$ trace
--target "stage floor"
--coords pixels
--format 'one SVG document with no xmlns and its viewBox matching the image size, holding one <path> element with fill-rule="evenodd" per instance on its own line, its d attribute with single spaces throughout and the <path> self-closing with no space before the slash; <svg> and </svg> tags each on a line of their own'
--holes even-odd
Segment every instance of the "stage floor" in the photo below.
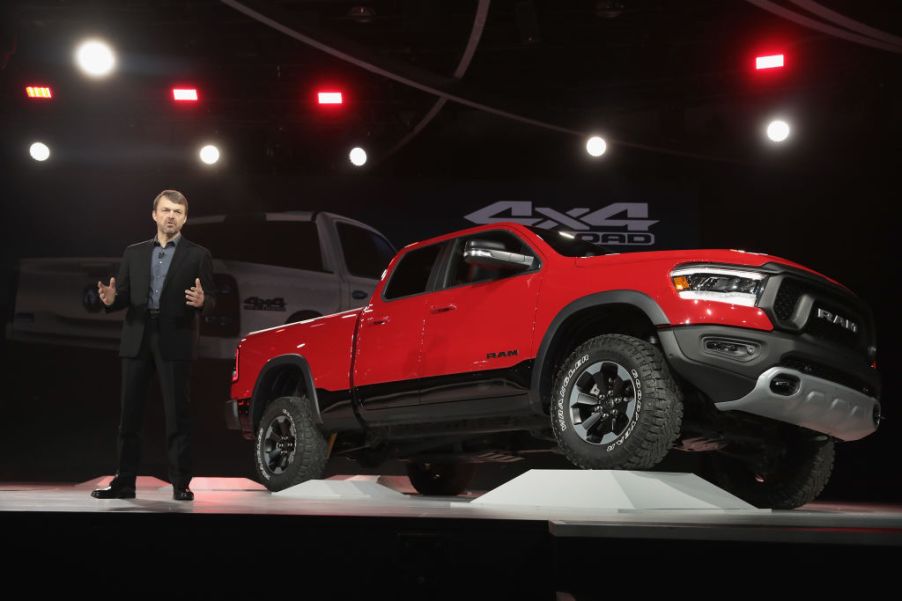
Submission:
<svg viewBox="0 0 902 601">
<path fill-rule="evenodd" d="M 479 491 L 455 497 L 424 497 L 414 493 L 406 478 L 363 476 L 326 480 L 315 498 L 270 493 L 254 482 L 242 479 L 196 478 L 192 483 L 195 502 L 172 501 L 170 485 L 152 478 L 141 478 L 135 500 L 96 500 L 89 495 L 94 487 L 105 484 L 109 477 L 78 484 L 0 483 L 0 524 L 8 545 L 19 553 L 6 567 L 13 570 L 30 566 L 36 556 L 69 573 L 69 578 L 121 579 L 132 583 L 135 574 L 144 574 L 141 586 L 166 586 L 156 578 L 174 562 L 191 568 L 193 591 L 252 594 L 257 590 L 257 571 L 285 572 L 268 585 L 288 576 L 324 582 L 347 598 L 368 598 L 371 591 L 392 591 L 392 598 L 584 599 L 606 597 L 610 590 L 596 582 L 600 574 L 616 573 L 616 579 L 647 579 L 642 586 L 649 591 L 668 591 L 671 585 L 662 576 L 700 569 L 728 574 L 746 565 L 769 578 L 820 573 L 810 584 L 815 588 L 829 583 L 831 566 L 873 566 L 902 558 L 902 506 L 815 502 L 790 512 L 753 509 L 639 510 L 635 509 L 597 510 L 559 506 L 479 504 Z M 330 490 L 355 491 L 359 483 L 362 492 L 329 499 Z M 372 493 L 377 482 L 387 492 L 375 498 Z M 657 577 L 648 579 L 651 564 Z"/>
<path fill-rule="evenodd" d="M 611 536 L 645 537 L 652 533 L 656 538 L 725 540 L 759 542 L 805 542 L 902 546 L 902 506 L 855 503 L 838 503 L 815 502 L 794 510 L 740 509 L 586 509 L 577 507 L 526 505 L 481 505 L 473 502 L 483 494 L 475 490 L 456 497 L 427 497 L 416 494 L 405 477 L 348 476 L 336 480 L 378 484 L 399 494 L 395 496 L 347 495 L 320 493 L 318 498 L 270 493 L 256 482 L 235 478 L 196 478 L 191 484 L 196 496 L 195 502 L 178 502 L 171 499 L 171 487 L 163 481 L 142 477 L 135 500 L 98 500 L 90 496 L 90 491 L 108 482 L 109 476 L 78 484 L 58 484 L 0 483 L 0 512 L 143 514 L 147 513 L 201 515 L 282 516 L 382 518 L 420 518 L 462 520 L 520 520 L 546 522 L 554 536 L 602 537 Z"/>
</svg>

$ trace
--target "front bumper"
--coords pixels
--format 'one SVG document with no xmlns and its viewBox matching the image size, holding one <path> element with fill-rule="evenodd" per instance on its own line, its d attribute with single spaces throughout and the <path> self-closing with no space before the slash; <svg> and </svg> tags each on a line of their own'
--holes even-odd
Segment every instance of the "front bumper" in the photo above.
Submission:
<svg viewBox="0 0 902 601">
<path fill-rule="evenodd" d="M 767 332 L 733 327 L 700 325 L 659 330 L 660 341 L 670 367 L 713 401 L 716 408 L 722 411 L 736 410 L 796 425 L 827 434 L 841 440 L 856 440 L 873 433 L 879 424 L 880 408 L 880 384 L 877 372 L 855 351 L 801 334 L 773 331 Z M 722 346 L 739 348 L 738 352 L 723 352 Z"/>
</svg>

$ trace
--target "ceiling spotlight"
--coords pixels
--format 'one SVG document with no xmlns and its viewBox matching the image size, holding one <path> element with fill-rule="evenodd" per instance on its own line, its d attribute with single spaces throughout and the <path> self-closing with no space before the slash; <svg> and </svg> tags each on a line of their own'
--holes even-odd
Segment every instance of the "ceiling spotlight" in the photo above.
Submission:
<svg viewBox="0 0 902 601">
<path fill-rule="evenodd" d="M 50 150 L 48 146 L 43 143 L 39 142 L 34 142 L 30 147 L 29 151 L 30 155 L 33 159 L 37 161 L 42 162 L 48 159 L 50 155 Z"/>
<path fill-rule="evenodd" d="M 76 51 L 76 61 L 79 67 L 88 75 L 92 77 L 98 78 L 106 76 L 110 74 L 115 66 L 116 62 L 115 56 L 109 45 L 99 40 L 91 40 L 81 44 Z"/>
<path fill-rule="evenodd" d="M 177 102 L 198 102 L 198 92 L 196 88 L 172 88 L 172 92 L 173 100 Z"/>
<path fill-rule="evenodd" d="M 756 61 L 755 66 L 756 70 L 778 69 L 784 67 L 784 54 L 775 54 L 773 55 L 768 55 L 756 56 Z"/>
<path fill-rule="evenodd" d="M 52 99 L 52 91 L 50 87 L 44 86 L 26 86 L 26 94 L 28 98 L 37 99 Z"/>
<path fill-rule="evenodd" d="M 771 121 L 768 125 L 766 131 L 767 136 L 772 142 L 779 143 L 784 141 L 790 136 L 790 127 L 787 122 L 779 119 Z"/>
<path fill-rule="evenodd" d="M 317 100 L 319 105 L 343 105 L 343 95 L 341 91 L 319 91 L 317 94 Z"/>
<path fill-rule="evenodd" d="M 607 145 L 604 139 L 598 136 L 591 136 L 586 143 L 586 150 L 592 157 L 601 157 L 606 151 Z"/>
<path fill-rule="evenodd" d="M 358 167 L 363 166 L 367 161 L 367 153 L 363 148 L 359 147 L 354 147 L 349 154 L 349 158 L 352 164 Z"/>
<path fill-rule="evenodd" d="M 220 158 L 220 152 L 217 146 L 210 144 L 201 148 L 199 152 L 199 156 L 202 162 L 208 165 L 212 165 L 218 162 Z"/>
</svg>

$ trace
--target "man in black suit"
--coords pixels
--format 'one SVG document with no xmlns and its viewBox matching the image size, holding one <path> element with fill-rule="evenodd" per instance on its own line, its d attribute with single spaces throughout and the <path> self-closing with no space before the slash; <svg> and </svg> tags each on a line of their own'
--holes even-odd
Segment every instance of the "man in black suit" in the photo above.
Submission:
<svg viewBox="0 0 902 601">
<path fill-rule="evenodd" d="M 158 227 L 154 239 L 129 246 L 125 251 L 117 278 L 111 278 L 108 285 L 98 282 L 98 292 L 107 312 L 127 308 L 121 339 L 122 375 L 121 414 L 118 443 L 118 473 L 108 487 L 94 490 L 92 496 L 103 499 L 135 497 L 135 484 L 140 460 L 144 406 L 148 386 L 155 370 L 158 375 L 166 413 L 170 481 L 173 486 L 173 498 L 177 500 L 194 500 L 189 485 L 192 475 L 190 444 L 191 425 L 189 391 L 191 361 L 194 357 L 199 329 L 198 313 L 209 313 L 215 305 L 212 260 L 209 250 L 188 240 L 179 233 L 187 218 L 188 205 L 184 195 L 174 190 L 164 190 L 154 199 L 152 217 Z"/>
</svg>

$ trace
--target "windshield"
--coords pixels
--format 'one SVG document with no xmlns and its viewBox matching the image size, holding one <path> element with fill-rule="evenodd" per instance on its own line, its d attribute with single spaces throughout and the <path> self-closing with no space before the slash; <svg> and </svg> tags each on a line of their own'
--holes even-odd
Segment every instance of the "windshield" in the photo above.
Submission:
<svg viewBox="0 0 902 601">
<path fill-rule="evenodd" d="M 527 228 L 540 237 L 559 254 L 566 257 L 590 257 L 599 256 L 609 253 L 606 249 L 600 246 L 578 239 L 574 234 L 559 230 L 549 230 L 532 227 Z"/>
</svg>

